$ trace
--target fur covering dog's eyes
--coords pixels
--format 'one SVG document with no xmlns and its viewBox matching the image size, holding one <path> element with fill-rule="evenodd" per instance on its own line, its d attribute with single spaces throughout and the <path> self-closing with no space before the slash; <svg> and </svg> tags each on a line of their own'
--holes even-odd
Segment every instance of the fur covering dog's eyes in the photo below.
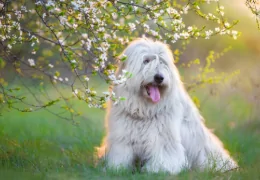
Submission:
<svg viewBox="0 0 260 180">
<path fill-rule="evenodd" d="M 143 62 L 145 64 L 147 64 L 151 61 L 149 59 L 145 59 Z"/>
</svg>

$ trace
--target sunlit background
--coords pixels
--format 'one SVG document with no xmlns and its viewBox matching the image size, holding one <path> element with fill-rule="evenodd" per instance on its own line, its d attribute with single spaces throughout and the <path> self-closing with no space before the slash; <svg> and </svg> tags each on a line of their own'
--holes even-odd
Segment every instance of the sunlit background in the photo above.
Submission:
<svg viewBox="0 0 260 180">
<path fill-rule="evenodd" d="M 195 88 L 189 92 L 205 118 L 207 127 L 213 129 L 223 142 L 225 146 L 238 161 L 243 170 L 251 174 L 250 179 L 260 178 L 256 167 L 260 167 L 260 114 L 259 110 L 260 90 L 260 32 L 257 28 L 254 16 L 246 6 L 243 0 L 224 0 L 220 3 L 224 4 L 226 16 L 232 20 L 240 20 L 234 29 L 240 31 L 242 35 L 235 40 L 231 38 L 219 36 L 214 37 L 209 40 L 203 39 L 197 40 L 193 40 L 189 43 L 181 56 L 177 65 L 181 73 L 185 85 L 189 85 L 192 80 L 192 76 L 196 75 L 200 67 L 204 65 L 209 52 L 213 50 L 216 53 L 220 53 L 225 49 L 229 49 L 211 66 L 215 68 L 215 73 L 219 73 L 223 72 L 229 74 L 235 71 L 241 72 L 226 81 L 215 84 L 209 84 Z M 87 104 L 81 101 L 74 100 L 73 108 L 82 113 L 72 121 L 61 118 L 48 111 L 60 111 L 56 105 L 53 109 L 41 110 L 36 112 L 26 113 L 10 110 L 6 106 L 0 109 L 2 116 L 0 116 L 0 171 L 1 177 L 7 177 L 12 178 L 18 176 L 25 179 L 32 178 L 40 178 L 44 173 L 44 177 L 56 179 L 86 179 L 95 177 L 97 179 L 102 176 L 108 176 L 103 171 L 94 168 L 94 159 L 93 155 L 95 147 L 99 145 L 105 133 L 104 123 L 105 109 L 100 109 L 88 108 Z M 99 92 L 107 91 L 108 85 L 97 77 L 91 84 Z M 185 63 L 200 57 L 200 65 L 193 65 L 189 68 L 181 66 Z M 192 23 L 196 21 L 202 21 L 198 18 L 189 17 L 186 21 Z M 51 96 L 57 93 L 55 89 L 49 88 L 47 93 Z M 71 93 L 71 89 L 64 89 L 64 93 Z M 9 74 L 11 80 L 13 72 L 3 72 Z M 176 48 L 173 44 L 171 48 L 174 52 Z M 110 174 L 108 178 L 118 177 Z M 32 88 L 40 88 L 36 85 L 32 85 Z M 140 178 L 145 178 L 141 174 Z"/>
</svg>

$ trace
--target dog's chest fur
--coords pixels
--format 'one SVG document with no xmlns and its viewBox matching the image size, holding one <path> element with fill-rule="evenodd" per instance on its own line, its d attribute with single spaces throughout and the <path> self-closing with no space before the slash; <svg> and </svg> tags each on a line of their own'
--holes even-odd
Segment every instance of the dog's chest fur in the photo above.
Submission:
<svg viewBox="0 0 260 180">
<path fill-rule="evenodd" d="M 149 159 L 152 154 L 150 153 L 154 152 L 154 149 L 160 149 L 162 148 L 171 142 L 173 142 L 176 137 L 173 136 L 176 134 L 171 131 L 176 128 L 171 127 L 173 126 L 173 125 L 170 120 L 169 114 L 167 115 L 154 116 L 153 118 L 147 119 L 141 119 L 137 120 L 129 117 L 125 119 L 125 123 L 128 127 L 125 127 L 125 137 L 124 139 L 130 142 L 125 142 L 133 148 L 134 155 L 139 159 L 142 161 L 145 161 Z"/>
</svg>

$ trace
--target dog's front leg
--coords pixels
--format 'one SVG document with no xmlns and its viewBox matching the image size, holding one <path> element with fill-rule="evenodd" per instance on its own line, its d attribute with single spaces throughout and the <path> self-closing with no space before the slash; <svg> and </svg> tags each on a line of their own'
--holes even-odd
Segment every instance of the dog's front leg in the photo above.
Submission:
<svg viewBox="0 0 260 180">
<path fill-rule="evenodd" d="M 185 168 L 186 164 L 186 160 L 183 145 L 182 147 L 181 143 L 177 143 L 169 142 L 169 143 L 162 146 L 158 147 L 158 149 L 154 149 L 152 156 L 149 159 L 145 164 L 143 168 L 143 170 L 150 172 L 156 172 L 154 173 L 161 172 L 167 172 L 172 174 L 176 174 L 183 170 Z"/>
<path fill-rule="evenodd" d="M 108 168 L 117 170 L 122 169 L 124 169 L 132 167 L 133 159 L 133 152 L 131 148 L 127 145 L 119 143 L 115 143 L 111 145 L 106 154 L 106 161 Z"/>
</svg>

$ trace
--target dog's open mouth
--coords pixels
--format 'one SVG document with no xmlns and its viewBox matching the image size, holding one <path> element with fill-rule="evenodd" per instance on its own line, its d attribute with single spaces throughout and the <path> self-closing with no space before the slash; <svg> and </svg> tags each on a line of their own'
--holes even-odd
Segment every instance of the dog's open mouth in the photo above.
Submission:
<svg viewBox="0 0 260 180">
<path fill-rule="evenodd" d="M 146 90 L 148 95 L 154 103 L 155 103 L 159 102 L 161 97 L 160 95 L 160 91 L 158 86 L 157 85 L 149 84 L 145 86 Z"/>
</svg>

